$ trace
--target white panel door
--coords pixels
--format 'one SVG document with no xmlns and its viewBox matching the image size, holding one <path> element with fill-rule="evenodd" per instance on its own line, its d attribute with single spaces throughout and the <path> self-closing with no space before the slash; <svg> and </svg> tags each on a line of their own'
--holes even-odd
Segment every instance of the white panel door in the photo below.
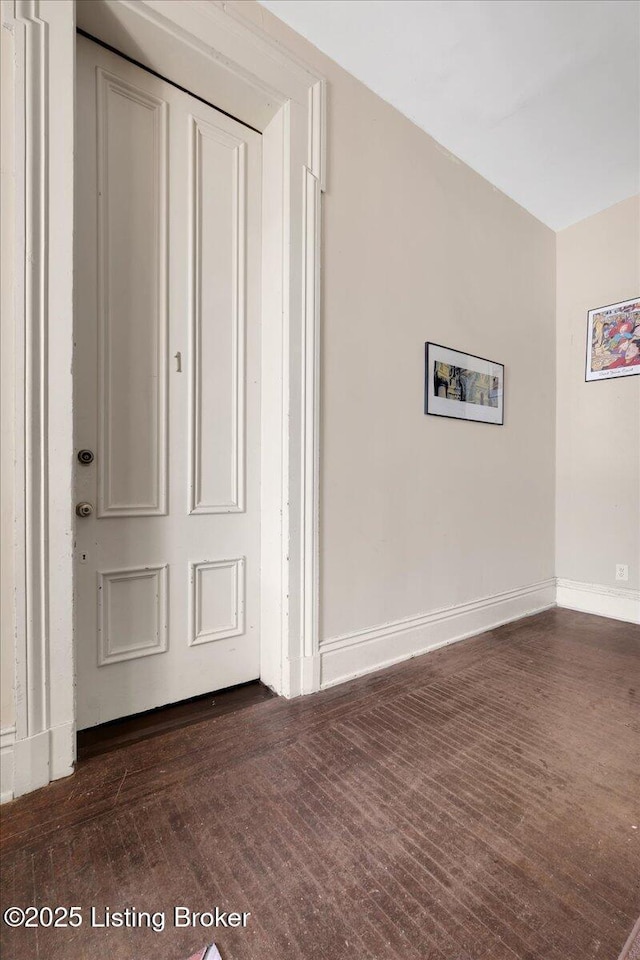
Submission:
<svg viewBox="0 0 640 960">
<path fill-rule="evenodd" d="M 75 407 L 76 501 L 88 515 L 77 518 L 75 598 L 78 725 L 80 729 L 259 677 L 260 547 L 260 201 L 261 139 L 259 134 L 86 39 L 78 37 L 74 403 Z M 81 462 L 81 450 L 94 454 L 92 462 Z"/>
</svg>

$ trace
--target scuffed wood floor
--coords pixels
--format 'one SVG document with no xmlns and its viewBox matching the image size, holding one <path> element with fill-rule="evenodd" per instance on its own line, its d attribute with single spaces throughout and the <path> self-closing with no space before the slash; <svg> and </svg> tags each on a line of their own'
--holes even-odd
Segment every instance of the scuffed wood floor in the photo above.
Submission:
<svg viewBox="0 0 640 960">
<path fill-rule="evenodd" d="M 3 960 L 91 960 L 181 960 L 215 939 L 225 960 L 531 960 L 615 960 L 640 912 L 640 627 L 561 610 L 553 610 L 297 702 L 272 699 L 83 761 L 76 774 L 3 808 L 3 905 L 79 905 L 85 918 L 81 928 L 11 930 L 2 924 Z M 90 906 L 167 912 L 166 929 L 91 929 Z M 197 911 L 251 911 L 246 929 L 173 928 L 171 920 L 176 904 Z"/>
</svg>

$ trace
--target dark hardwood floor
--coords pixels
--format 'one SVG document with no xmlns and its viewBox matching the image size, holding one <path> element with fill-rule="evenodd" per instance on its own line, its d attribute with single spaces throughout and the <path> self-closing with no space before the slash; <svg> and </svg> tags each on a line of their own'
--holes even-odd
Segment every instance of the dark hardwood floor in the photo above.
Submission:
<svg viewBox="0 0 640 960">
<path fill-rule="evenodd" d="M 84 921 L 78 928 L 2 929 L 2 960 L 182 960 L 215 939 L 225 960 L 610 960 L 616 959 L 640 911 L 640 627 L 562 610 L 552 610 L 300 701 L 269 699 L 85 759 L 74 776 L 3 807 L 2 905 L 81 906 Z M 101 920 L 105 910 L 166 911 L 165 930 L 90 927 L 90 906 Z M 173 927 L 175 905 L 195 911 L 251 911 L 246 928 Z"/>
<path fill-rule="evenodd" d="M 78 733 L 77 754 L 80 761 L 138 742 L 206 720 L 214 720 L 227 713 L 235 712 L 276 695 L 257 680 L 213 693 L 208 694 L 87 729 Z"/>
</svg>

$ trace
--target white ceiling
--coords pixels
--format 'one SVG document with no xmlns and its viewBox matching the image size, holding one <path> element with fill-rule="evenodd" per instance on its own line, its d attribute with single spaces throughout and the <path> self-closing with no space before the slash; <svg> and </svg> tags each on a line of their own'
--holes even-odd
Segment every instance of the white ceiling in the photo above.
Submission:
<svg viewBox="0 0 640 960">
<path fill-rule="evenodd" d="M 261 0 L 262 4 L 495 185 L 553 229 L 561 229 L 640 191 L 640 4 L 634 0 Z"/>
</svg>

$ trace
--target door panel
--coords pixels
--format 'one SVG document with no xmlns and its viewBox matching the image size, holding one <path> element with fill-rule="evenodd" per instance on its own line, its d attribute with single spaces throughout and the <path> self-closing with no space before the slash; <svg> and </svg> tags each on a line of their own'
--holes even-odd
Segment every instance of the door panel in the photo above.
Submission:
<svg viewBox="0 0 640 960">
<path fill-rule="evenodd" d="M 244 557 L 235 560 L 192 564 L 191 595 L 192 612 L 190 642 L 193 645 L 242 634 L 244 630 Z"/>
<path fill-rule="evenodd" d="M 243 401 L 245 391 L 244 372 L 244 285 L 246 274 L 246 240 L 244 227 L 246 204 L 245 143 L 239 139 L 194 119 L 192 129 L 193 194 L 192 203 L 194 290 L 192 304 L 193 357 L 192 408 L 192 511 L 200 514 L 242 510 L 244 498 L 244 424 Z M 214 325 L 207 321 L 213 315 L 222 321 Z"/>
<path fill-rule="evenodd" d="M 98 571 L 98 666 L 166 651 L 167 641 L 167 565 L 163 566 L 111 571 Z"/>
<path fill-rule="evenodd" d="M 94 513 L 76 522 L 76 646 L 79 729 L 259 677 L 260 551 L 260 191 L 261 139 L 258 134 L 84 38 L 78 38 L 77 90 L 76 261 L 74 390 L 76 448 L 96 451 L 92 464 L 77 464 L 76 498 L 94 504 Z"/>
<path fill-rule="evenodd" d="M 167 241 L 167 103 L 99 68 L 96 72 L 97 94 L 98 304 L 98 370 L 99 384 L 98 457 L 98 516 L 166 514 L 166 336 L 167 314 L 166 281 Z"/>
</svg>

